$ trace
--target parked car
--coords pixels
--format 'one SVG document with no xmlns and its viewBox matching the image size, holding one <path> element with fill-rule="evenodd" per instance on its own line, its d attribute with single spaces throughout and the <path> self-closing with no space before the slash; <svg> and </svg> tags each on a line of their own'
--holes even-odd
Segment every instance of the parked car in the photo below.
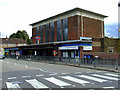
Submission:
<svg viewBox="0 0 120 90">
<path fill-rule="evenodd" d="M 5 56 L 2 54 L 0 54 L 0 59 L 5 59 Z"/>
</svg>

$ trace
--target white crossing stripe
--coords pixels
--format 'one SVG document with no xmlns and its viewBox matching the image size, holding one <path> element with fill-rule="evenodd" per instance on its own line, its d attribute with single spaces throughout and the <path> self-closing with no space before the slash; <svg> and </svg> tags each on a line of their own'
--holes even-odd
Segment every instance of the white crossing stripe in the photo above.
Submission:
<svg viewBox="0 0 120 90">
<path fill-rule="evenodd" d="M 9 77 L 11 78 L 7 78 L 10 79 L 16 79 L 16 77 Z"/>
<path fill-rule="evenodd" d="M 72 85 L 61 80 L 57 79 L 53 77 L 49 78 L 45 78 L 43 79 L 47 80 L 52 83 L 58 86 L 68 86 Z"/>
<path fill-rule="evenodd" d="M 9 63 L 11 62 L 6 62 Z"/>
<path fill-rule="evenodd" d="M 118 80 L 118 78 L 111 77 L 102 75 L 94 74 L 91 75 L 94 76 L 107 79 L 114 80 Z"/>
<path fill-rule="evenodd" d="M 105 73 L 105 75 L 114 76 L 115 77 L 119 77 L 118 74 L 117 74 Z"/>
<path fill-rule="evenodd" d="M 92 80 L 99 82 L 106 82 L 107 80 L 102 79 L 90 76 L 84 75 L 78 75 L 76 76 L 80 77 Z"/>
<path fill-rule="evenodd" d="M 49 88 L 47 86 L 35 79 L 32 79 L 28 80 L 24 80 L 27 82 L 33 86 L 33 87 L 37 89 L 40 88 Z"/>
<path fill-rule="evenodd" d="M 69 74 L 67 73 L 61 73 L 64 75 Z"/>
<path fill-rule="evenodd" d="M 105 89 L 116 88 L 112 86 L 111 86 L 109 87 L 101 87 Z"/>
<path fill-rule="evenodd" d="M 36 77 L 40 77 L 45 75 L 36 75 Z"/>
<path fill-rule="evenodd" d="M 90 83 L 90 82 L 83 80 L 73 77 L 69 76 L 61 76 L 61 78 L 63 78 L 77 83 L 82 84 Z"/>
<path fill-rule="evenodd" d="M 21 87 L 17 84 L 13 84 L 13 82 L 6 82 L 7 88 L 19 88 Z"/>
<path fill-rule="evenodd" d="M 57 73 L 51 73 L 53 74 L 48 74 L 51 75 L 57 75 Z"/>
<path fill-rule="evenodd" d="M 32 76 L 22 76 L 22 78 L 27 78 Z"/>
</svg>

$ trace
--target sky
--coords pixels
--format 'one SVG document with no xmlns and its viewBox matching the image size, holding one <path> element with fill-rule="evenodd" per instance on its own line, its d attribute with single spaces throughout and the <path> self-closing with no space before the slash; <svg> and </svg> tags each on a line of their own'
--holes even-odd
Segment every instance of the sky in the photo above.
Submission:
<svg viewBox="0 0 120 90">
<path fill-rule="evenodd" d="M 30 24 L 47 18 L 58 14 L 66 11 L 77 7 L 85 9 L 91 11 L 95 12 L 108 16 L 108 17 L 104 19 L 105 29 L 105 35 L 111 37 L 118 37 L 118 4 L 119 0 L 0 0 L 0 28 L 1 36 L 2 38 L 6 37 L 7 34 L 8 38 L 10 34 L 14 33 L 19 30 L 26 30 L 30 37 L 32 36 L 32 27 L 28 25 Z"/>
</svg>

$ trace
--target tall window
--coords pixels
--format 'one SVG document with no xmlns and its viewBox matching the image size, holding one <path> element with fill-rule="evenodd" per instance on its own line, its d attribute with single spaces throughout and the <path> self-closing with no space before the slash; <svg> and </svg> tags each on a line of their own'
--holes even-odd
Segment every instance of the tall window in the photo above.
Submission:
<svg viewBox="0 0 120 90">
<path fill-rule="evenodd" d="M 45 41 L 48 42 L 49 42 L 49 24 L 46 24 L 45 33 Z"/>
<path fill-rule="evenodd" d="M 39 36 L 39 27 L 40 26 L 36 27 L 36 37 Z M 36 38 L 36 42 L 37 44 L 37 40 Z"/>
<path fill-rule="evenodd" d="M 62 33 L 61 26 L 61 20 L 58 20 L 57 23 L 57 41 L 61 41 L 61 31 Z"/>
<path fill-rule="evenodd" d="M 68 19 L 66 18 L 64 19 L 63 20 L 63 41 L 69 40 L 68 39 Z"/>
<path fill-rule="evenodd" d="M 54 22 L 51 22 L 50 25 L 50 42 L 54 42 Z"/>
<path fill-rule="evenodd" d="M 40 38 L 40 43 L 43 43 L 43 26 L 40 26 L 40 37 L 41 39 Z"/>
<path fill-rule="evenodd" d="M 39 36 L 39 27 L 40 26 L 36 27 L 36 36 Z"/>
</svg>

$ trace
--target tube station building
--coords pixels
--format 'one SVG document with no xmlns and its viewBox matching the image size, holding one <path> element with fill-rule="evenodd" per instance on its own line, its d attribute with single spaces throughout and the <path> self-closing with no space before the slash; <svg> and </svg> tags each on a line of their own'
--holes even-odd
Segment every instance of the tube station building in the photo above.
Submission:
<svg viewBox="0 0 120 90">
<path fill-rule="evenodd" d="M 94 12 L 86 10 L 79 8 L 74 8 L 74 9 L 64 12 L 54 16 L 48 18 L 34 23 L 30 24 L 32 27 L 32 44 L 30 45 L 24 46 L 20 46 L 16 47 L 17 49 L 17 50 L 8 48 L 9 50 L 13 50 L 15 51 L 19 50 L 22 56 L 23 55 L 30 55 L 49 56 L 56 56 L 65 57 L 78 58 L 82 57 L 82 52 L 103 52 L 103 49 L 102 40 L 104 37 L 104 18 L 108 17 L 107 16 Z"/>
</svg>

